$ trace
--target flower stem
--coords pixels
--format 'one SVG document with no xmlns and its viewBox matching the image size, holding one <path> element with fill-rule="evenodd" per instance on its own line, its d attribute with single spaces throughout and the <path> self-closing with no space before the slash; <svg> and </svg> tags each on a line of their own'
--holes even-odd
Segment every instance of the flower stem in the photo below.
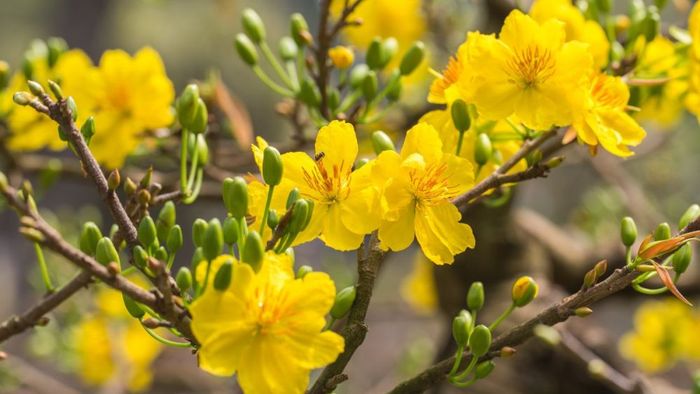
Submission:
<svg viewBox="0 0 700 394">
<path fill-rule="evenodd" d="M 275 92 L 286 97 L 293 97 L 294 93 L 279 85 L 270 79 L 270 78 L 258 65 L 252 67 L 254 72 L 262 82 Z"/>
<path fill-rule="evenodd" d="M 262 50 L 263 54 L 268 61 L 272 66 L 275 71 L 287 86 L 293 89 L 294 86 L 290 80 L 289 76 L 285 72 L 281 65 L 265 41 L 260 42 L 260 47 Z"/>
<path fill-rule="evenodd" d="M 461 363 L 462 358 L 462 354 L 464 349 L 462 345 L 458 345 L 457 352 L 456 350 L 455 357 L 455 361 L 451 370 L 448 374 L 448 378 L 454 376 L 457 372 Z"/>
<path fill-rule="evenodd" d="M 456 155 L 459 156 L 463 144 L 463 140 L 464 132 L 459 132 L 458 141 L 456 151 Z"/>
<path fill-rule="evenodd" d="M 262 237 L 265 229 L 268 216 L 271 202 L 273 195 L 275 186 L 271 184 L 268 188 L 268 191 L 265 206 L 263 213 L 263 216 L 261 221 L 260 230 L 259 232 L 261 239 Z"/>
<path fill-rule="evenodd" d="M 36 253 L 37 259 L 41 273 L 42 280 L 46 288 L 47 292 L 52 293 L 56 290 L 52 283 L 48 269 L 44 256 L 43 251 L 38 243 L 34 242 L 34 248 Z"/>
<path fill-rule="evenodd" d="M 474 368 L 479 358 L 472 354 L 470 362 L 466 368 L 458 375 L 450 379 L 451 380 L 449 381 L 454 383 L 465 379 L 471 372 Z"/>
<path fill-rule="evenodd" d="M 187 146 L 189 133 L 187 129 L 183 127 L 181 134 L 181 143 L 180 166 L 180 188 L 184 195 L 187 196 L 191 193 L 187 187 L 188 178 L 187 175 L 187 163 L 188 151 Z"/>
<path fill-rule="evenodd" d="M 511 303 L 507 309 L 489 326 L 489 330 L 493 331 L 496 328 L 510 315 L 515 308 L 515 304 Z"/>
<path fill-rule="evenodd" d="M 191 347 L 191 344 L 187 342 L 179 342 L 170 340 L 163 337 L 158 334 L 153 330 L 144 326 L 143 327 L 143 323 L 142 326 L 147 333 L 153 338 L 159 342 L 169 346 L 184 348 L 188 348 Z"/>
</svg>

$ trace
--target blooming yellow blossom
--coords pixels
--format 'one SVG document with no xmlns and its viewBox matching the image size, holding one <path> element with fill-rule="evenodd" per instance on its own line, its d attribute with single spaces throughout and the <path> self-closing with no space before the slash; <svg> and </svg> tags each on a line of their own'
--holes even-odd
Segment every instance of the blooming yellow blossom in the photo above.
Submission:
<svg viewBox="0 0 700 394">
<path fill-rule="evenodd" d="M 643 370 L 649 372 L 658 372 L 668 368 L 678 361 L 686 360 L 700 361 L 700 341 L 697 336 L 698 329 L 700 329 L 700 316 L 686 305 L 674 299 L 670 298 L 663 301 L 653 301 L 644 303 L 635 313 L 635 329 L 623 336 L 619 344 L 621 355 L 633 361 Z"/>
<path fill-rule="evenodd" d="M 432 314 L 437 310 L 438 302 L 437 290 L 434 275 L 434 265 L 424 256 L 422 252 L 417 252 L 415 257 L 412 271 L 403 281 L 401 287 L 401 295 L 412 308 L 419 313 L 424 314 Z"/>
<path fill-rule="evenodd" d="M 353 51 L 349 47 L 343 46 L 337 46 L 328 50 L 328 54 L 335 67 L 340 69 L 344 69 L 349 67 L 353 64 L 354 60 L 354 55 Z"/>
<path fill-rule="evenodd" d="M 425 255 L 437 265 L 454 262 L 454 255 L 474 247 L 475 241 L 471 228 L 466 224 L 460 223 L 461 215 L 458 209 L 449 200 L 465 191 L 474 183 L 473 168 L 469 161 L 450 153 L 444 153 L 438 133 L 432 126 L 426 123 L 420 123 L 408 131 L 400 154 L 393 151 L 384 151 L 377 158 L 372 173 L 374 181 L 381 191 L 381 200 L 382 222 L 379 227 L 379 237 L 382 247 L 396 251 L 406 249 L 416 237 Z"/>
<path fill-rule="evenodd" d="M 514 114 L 527 126 L 536 130 L 544 130 L 556 125 L 560 126 L 570 124 L 574 114 L 582 104 L 587 83 L 587 78 L 592 69 L 592 58 L 587 45 L 577 41 L 565 42 L 565 31 L 563 22 L 551 19 L 539 24 L 530 17 L 516 10 L 507 17 L 498 39 L 492 35 L 483 35 L 471 32 L 467 41 L 475 40 L 470 46 L 469 61 L 470 78 L 460 81 L 460 87 L 465 93 L 466 101 L 475 104 L 480 114 L 490 120 L 504 119 Z"/>
<path fill-rule="evenodd" d="M 565 24 L 566 41 L 570 41 L 574 40 L 589 44 L 589 50 L 593 57 L 596 68 L 603 68 L 608 62 L 610 44 L 602 27 L 596 22 L 592 20 L 586 20 L 584 16 L 578 8 L 572 4 L 571 0 L 536 0 L 531 7 L 529 14 L 536 21 L 542 23 L 550 19 L 557 19 Z"/>
<path fill-rule="evenodd" d="M 333 304 L 335 296 L 335 286 L 326 273 L 312 272 L 300 279 L 295 279 L 290 258 L 286 255 L 277 255 L 267 252 L 261 271 L 256 274 L 249 265 L 233 260 L 232 282 L 227 290 L 221 292 L 209 287 L 200 298 L 192 303 L 190 310 L 193 317 L 192 330 L 200 342 L 199 359 L 201 368 L 215 375 L 228 376 L 237 373 L 239 383 L 245 393 L 303 393 L 308 384 L 310 370 L 324 366 L 334 361 L 343 350 L 344 344 L 342 337 L 331 331 L 322 331 L 326 323 L 325 318 Z"/>
<path fill-rule="evenodd" d="M 302 196 L 313 201 L 314 207 L 310 223 L 305 230 L 300 233 L 295 243 L 299 244 L 313 239 L 320 235 L 321 239 L 330 247 L 339 250 L 353 250 L 359 247 L 365 234 L 369 233 L 377 228 L 379 221 L 376 210 L 378 199 L 374 188 L 370 187 L 371 183 L 370 175 L 373 163 L 369 163 L 357 170 L 352 170 L 359 150 L 356 135 L 352 125 L 342 121 L 333 121 L 319 130 L 315 145 L 316 156 L 312 158 L 305 153 L 293 152 L 283 154 L 284 173 L 283 178 L 299 189 Z"/>
<path fill-rule="evenodd" d="M 586 98 L 585 110 L 578 114 L 573 124 L 575 130 L 580 141 L 590 146 L 600 145 L 612 154 L 623 157 L 629 156 L 634 153 L 628 147 L 638 145 L 647 134 L 625 110 L 629 99 L 629 91 L 626 84 L 618 77 L 613 77 L 601 73 L 592 78 L 589 97 Z"/>
<path fill-rule="evenodd" d="M 468 38 L 459 46 L 455 55 L 450 57 L 447 64 L 440 75 L 431 84 L 428 96 L 428 102 L 438 104 L 445 104 L 453 102 L 457 98 L 465 99 L 460 93 L 458 81 L 461 79 L 468 80 L 469 76 L 468 61 L 469 45 L 476 40 L 469 41 Z"/>
<path fill-rule="evenodd" d="M 694 114 L 700 119 L 700 3 L 696 3 L 693 8 L 689 16 L 688 24 L 689 28 L 689 32 L 692 40 L 689 57 L 690 57 L 689 91 L 685 99 L 685 105 L 688 111 Z"/>
</svg>

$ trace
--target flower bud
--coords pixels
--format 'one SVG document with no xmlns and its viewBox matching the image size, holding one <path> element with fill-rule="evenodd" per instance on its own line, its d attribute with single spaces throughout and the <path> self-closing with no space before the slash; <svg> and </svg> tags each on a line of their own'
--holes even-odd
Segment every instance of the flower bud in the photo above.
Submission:
<svg viewBox="0 0 700 394">
<path fill-rule="evenodd" d="M 27 106 L 32 100 L 32 99 L 31 95 L 27 92 L 26 92 L 20 91 L 22 92 L 18 92 L 14 93 L 13 98 L 14 103 L 21 106 Z"/>
<path fill-rule="evenodd" d="M 279 53 L 281 58 L 285 61 L 293 61 L 297 57 L 299 50 L 297 45 L 293 39 L 289 37 L 285 36 L 280 39 L 279 46 Z"/>
<path fill-rule="evenodd" d="M 659 224 L 655 230 L 654 235 L 654 241 L 658 241 L 665 240 L 669 239 L 671 236 L 671 229 L 668 223 L 664 222 L 664 223 Z"/>
<path fill-rule="evenodd" d="M 485 299 L 483 283 L 481 282 L 473 282 L 470 287 L 468 291 L 466 300 L 469 310 L 473 311 L 477 311 L 481 310 L 484 304 Z"/>
<path fill-rule="evenodd" d="M 49 68 L 53 68 L 59 58 L 64 52 L 68 50 L 68 45 L 64 39 L 57 37 L 50 37 L 47 41 L 47 48 L 48 50 L 47 55 L 47 59 Z"/>
<path fill-rule="evenodd" d="M 627 247 L 629 247 L 633 245 L 637 237 L 637 230 L 636 225 L 634 221 L 631 217 L 624 217 L 621 222 L 620 231 L 622 243 Z"/>
<path fill-rule="evenodd" d="M 158 217 L 156 221 L 156 226 L 158 238 L 162 241 L 165 241 L 168 237 L 171 228 L 175 225 L 176 219 L 176 211 L 175 204 L 171 201 L 169 201 L 164 204 L 159 213 Z"/>
<path fill-rule="evenodd" d="M 263 160 L 262 175 L 264 180 L 267 185 L 272 186 L 280 185 L 284 169 L 280 153 L 277 149 L 271 146 L 265 148 L 263 155 Z"/>
<path fill-rule="evenodd" d="M 395 37 L 389 37 L 382 42 L 381 61 L 380 68 L 384 68 L 389 64 L 391 60 L 398 51 L 399 47 L 398 42 Z"/>
<path fill-rule="evenodd" d="M 89 116 L 82 125 L 80 130 L 85 142 L 89 145 L 91 140 L 94 135 L 96 130 L 95 127 L 95 121 L 93 116 Z"/>
<path fill-rule="evenodd" d="M 251 66 L 255 66 L 258 61 L 258 56 L 257 51 L 253 43 L 246 35 L 239 33 L 235 39 L 235 47 L 239 56 L 247 65 Z"/>
<path fill-rule="evenodd" d="M 188 124 L 183 124 L 186 128 L 196 134 L 199 134 L 205 132 L 208 124 L 208 111 L 206 105 L 203 100 L 199 98 L 196 103 L 196 109 L 193 116 Z"/>
<path fill-rule="evenodd" d="M 302 231 L 306 222 L 307 217 L 309 210 L 309 202 L 304 199 L 299 199 L 294 203 L 293 208 L 292 217 L 290 223 L 288 227 L 288 231 L 292 234 L 297 234 Z"/>
<path fill-rule="evenodd" d="M 238 221 L 232 217 L 228 217 L 224 220 L 222 229 L 223 233 L 224 243 L 228 245 L 232 245 L 236 243 L 238 239 L 240 230 Z"/>
<path fill-rule="evenodd" d="M 658 9 L 655 5 L 650 5 L 647 9 L 646 17 L 643 22 L 643 33 L 647 41 L 648 42 L 652 41 L 660 32 L 661 20 L 660 14 Z"/>
<path fill-rule="evenodd" d="M 474 374 L 476 378 L 477 379 L 483 379 L 489 376 L 491 373 L 495 368 L 495 364 L 492 360 L 488 360 L 477 364 Z"/>
<path fill-rule="evenodd" d="M 275 209 L 270 209 L 268 213 L 267 223 L 267 226 L 274 230 L 277 226 L 279 223 L 280 218 Z"/>
<path fill-rule="evenodd" d="M 120 264 L 120 259 L 117 251 L 112 242 L 110 238 L 106 237 L 102 237 L 98 242 L 96 247 L 95 258 L 97 262 L 105 266 L 112 262 Z"/>
<path fill-rule="evenodd" d="M 368 158 L 360 158 L 362 159 L 358 159 L 354 167 L 355 170 L 357 170 L 361 168 L 370 161 Z"/>
<path fill-rule="evenodd" d="M 190 270 L 186 267 L 181 267 L 178 271 L 175 279 L 178 289 L 183 293 L 189 290 L 192 286 L 192 275 Z"/>
<path fill-rule="evenodd" d="M 203 133 L 202 135 L 201 133 L 196 136 L 196 144 L 198 164 L 201 168 L 207 165 L 209 161 L 209 149 L 206 140 Z"/>
<path fill-rule="evenodd" d="M 141 319 L 145 314 L 144 310 L 131 298 L 122 292 L 123 301 L 126 309 L 131 316 L 137 319 Z"/>
<path fill-rule="evenodd" d="M 193 237 L 193 242 L 196 247 L 202 247 L 204 240 L 204 236 L 207 230 L 208 225 L 206 221 L 198 217 L 193 223 L 192 231 Z"/>
<path fill-rule="evenodd" d="M 242 177 L 237 177 L 233 178 L 228 178 L 224 180 L 223 187 L 223 195 L 224 203 L 229 214 L 230 214 L 235 218 L 240 220 L 244 217 L 247 211 L 248 203 L 248 197 L 247 184 Z"/>
<path fill-rule="evenodd" d="M 463 348 L 467 345 L 473 321 L 472 315 L 466 310 L 462 310 L 454 317 L 452 327 L 452 334 L 454 339 L 458 346 Z"/>
<path fill-rule="evenodd" d="M 168 251 L 173 254 L 180 250 L 184 243 L 183 235 L 181 227 L 178 225 L 174 225 L 176 226 L 171 227 L 168 233 L 166 244 Z"/>
<path fill-rule="evenodd" d="M 63 98 L 63 94 L 61 88 L 55 81 L 49 80 L 48 81 L 48 85 L 50 89 L 56 100 L 62 100 Z"/>
<path fill-rule="evenodd" d="M 372 70 L 377 70 L 382 68 L 382 56 L 383 58 L 382 49 L 382 45 L 381 41 L 379 37 L 375 37 L 370 43 L 367 50 L 366 55 L 366 63 L 368 67 Z"/>
<path fill-rule="evenodd" d="M 470 349 L 474 357 L 481 357 L 487 353 L 491 345 L 492 340 L 492 336 L 491 332 L 487 326 L 483 325 L 477 325 L 473 330 L 468 340 Z"/>
<path fill-rule="evenodd" d="M 245 33 L 254 43 L 259 44 L 266 38 L 265 26 L 257 12 L 252 9 L 248 8 L 242 11 L 242 21 L 243 29 Z"/>
<path fill-rule="evenodd" d="M 595 269 L 591 269 L 585 274 L 582 287 L 583 289 L 587 289 L 591 287 L 596 283 L 597 279 L 596 273 Z"/>
<path fill-rule="evenodd" d="M 306 265 L 302 265 L 297 269 L 296 276 L 297 279 L 303 279 L 308 273 L 313 272 L 313 268 L 310 266 Z"/>
<path fill-rule="evenodd" d="M 359 64 L 354 67 L 350 73 L 349 80 L 350 86 L 354 89 L 359 88 L 362 84 L 366 76 L 370 72 L 369 67 L 365 64 Z"/>
<path fill-rule="evenodd" d="M 371 137 L 372 144 L 375 154 L 379 155 L 382 152 L 388 150 L 394 151 L 395 149 L 394 143 L 388 135 L 382 131 L 378 130 L 373 133 Z"/>
<path fill-rule="evenodd" d="M 191 271 L 196 272 L 197 268 L 197 267 L 201 262 L 205 260 L 203 253 L 203 251 L 201 247 L 197 247 L 194 252 L 190 263 L 191 265 Z"/>
<path fill-rule="evenodd" d="M 339 69 L 345 69 L 349 67 L 353 64 L 354 60 L 354 54 L 351 48 L 344 46 L 337 46 L 328 50 L 328 54 L 334 66 Z"/>
<path fill-rule="evenodd" d="M 456 99 L 451 106 L 451 115 L 452 121 L 455 127 L 460 133 L 463 133 L 470 129 L 471 123 L 471 119 L 466 102 L 461 99 Z"/>
<path fill-rule="evenodd" d="M 66 100 L 66 105 L 70 112 L 71 118 L 74 122 L 77 120 L 78 114 L 77 104 L 72 96 L 69 96 Z"/>
<path fill-rule="evenodd" d="M 250 265 L 256 273 L 258 272 L 262 266 L 264 255 L 264 246 L 259 234 L 255 231 L 252 231 L 247 234 L 244 246 L 241 252 L 241 261 Z"/>
<path fill-rule="evenodd" d="M 166 249 L 162 246 L 161 246 L 157 248 L 153 254 L 153 256 L 156 260 L 160 261 L 165 262 L 168 260 L 168 253 Z"/>
<path fill-rule="evenodd" d="M 132 250 L 134 264 L 139 268 L 143 269 L 146 267 L 148 260 L 148 254 L 144 248 L 140 245 L 136 245 Z"/>
<path fill-rule="evenodd" d="M 227 290 L 231 282 L 233 270 L 233 264 L 232 260 L 226 260 L 220 267 L 216 273 L 213 283 L 214 287 L 217 291 L 223 291 Z"/>
<path fill-rule="evenodd" d="M 538 292 L 538 286 L 532 278 L 528 276 L 521 276 L 514 284 L 512 290 L 512 301 L 516 307 L 522 307 L 530 303 L 537 296 Z"/>
<path fill-rule="evenodd" d="M 109 191 L 113 191 L 116 190 L 119 186 L 121 182 L 121 179 L 120 174 L 118 169 L 115 169 L 109 174 L 107 182 Z"/>
<path fill-rule="evenodd" d="M 293 248 L 292 247 L 288 247 L 284 252 L 289 258 L 293 266 L 295 263 L 295 252 Z"/>
<path fill-rule="evenodd" d="M 20 227 L 19 229 L 19 233 L 23 236 L 30 241 L 39 243 L 44 242 L 45 238 L 41 232 L 34 228 L 24 227 Z"/>
<path fill-rule="evenodd" d="M 35 96 L 40 96 L 44 94 L 45 94 L 45 92 L 41 84 L 37 82 L 32 80 L 27 80 L 27 85 L 31 93 Z"/>
<path fill-rule="evenodd" d="M 696 219 L 700 214 L 700 206 L 697 204 L 693 204 L 684 213 L 679 221 L 679 229 L 683 229 L 690 223 Z"/>
<path fill-rule="evenodd" d="M 176 101 L 176 111 L 180 124 L 184 126 L 191 124 L 197 109 L 197 104 L 199 97 L 199 90 L 197 84 L 188 84 L 185 88 L 180 96 Z"/>
<path fill-rule="evenodd" d="M 287 199 L 286 204 L 286 209 L 289 210 L 292 206 L 300 197 L 300 193 L 298 188 L 294 187 L 290 192 Z"/>
<path fill-rule="evenodd" d="M 330 315 L 335 319 L 339 319 L 345 316 L 349 311 L 353 304 L 356 297 L 356 290 L 355 286 L 350 286 L 345 288 L 338 292 L 335 298 L 335 302 L 330 311 Z"/>
<path fill-rule="evenodd" d="M 517 351 L 517 349 L 508 346 L 504 346 L 500 351 L 500 357 L 503 358 L 507 358 L 513 356 Z"/>
<path fill-rule="evenodd" d="M 376 97 L 378 89 L 378 82 L 376 73 L 373 71 L 369 71 L 366 75 L 362 83 L 362 94 L 366 101 L 370 101 Z"/>
<path fill-rule="evenodd" d="M 303 46 L 309 43 L 308 25 L 305 19 L 302 14 L 298 13 L 291 14 L 291 22 L 290 29 L 291 35 L 294 40 L 299 46 Z"/>
<path fill-rule="evenodd" d="M 690 243 L 686 243 L 678 249 L 672 256 L 672 266 L 674 271 L 678 274 L 684 273 L 687 269 L 692 259 L 692 247 Z"/>
<path fill-rule="evenodd" d="M 607 260 L 603 260 L 599 261 L 594 267 L 596 278 L 600 278 L 601 277 L 606 273 L 608 266 Z"/>
<path fill-rule="evenodd" d="M 579 317 L 586 317 L 593 313 L 593 311 L 591 308 L 587 307 L 579 307 L 574 310 L 574 315 L 578 316 Z"/>
<path fill-rule="evenodd" d="M 400 81 L 397 81 L 397 82 L 389 86 L 387 90 L 386 97 L 390 102 L 396 102 L 400 98 L 402 89 L 402 85 Z"/>
<path fill-rule="evenodd" d="M 202 246 L 204 258 L 210 261 L 215 259 L 221 253 L 223 245 L 223 234 L 221 225 L 218 219 L 212 219 L 208 224 L 204 236 Z"/>
<path fill-rule="evenodd" d="M 424 57 L 425 49 L 425 45 L 420 41 L 416 41 L 408 51 L 404 55 L 400 64 L 400 68 L 401 75 L 405 76 L 410 74 L 419 66 L 422 61 Z"/>
<path fill-rule="evenodd" d="M 152 197 L 149 191 L 145 189 L 142 189 L 138 191 L 137 198 L 138 203 L 145 206 L 151 201 L 151 197 Z"/>
<path fill-rule="evenodd" d="M 311 79 L 305 78 L 302 82 L 297 97 L 300 101 L 304 103 L 310 107 L 318 107 L 320 100 L 320 94 L 317 87 Z"/>
<path fill-rule="evenodd" d="M 138 239 L 143 246 L 147 248 L 157 243 L 157 232 L 155 224 L 153 220 L 150 216 L 145 216 L 141 221 L 138 228 L 138 234 L 137 232 Z"/>
<path fill-rule="evenodd" d="M 493 147 L 491 141 L 489 137 L 486 133 L 480 133 L 477 137 L 474 153 L 474 158 L 476 163 L 480 165 L 484 165 L 488 162 L 492 155 L 493 151 Z"/>
<path fill-rule="evenodd" d="M 87 222 L 83 224 L 80 237 L 79 245 L 82 252 L 88 255 L 93 256 L 95 255 L 97 244 L 103 236 L 100 230 L 97 225 L 93 222 Z"/>
</svg>

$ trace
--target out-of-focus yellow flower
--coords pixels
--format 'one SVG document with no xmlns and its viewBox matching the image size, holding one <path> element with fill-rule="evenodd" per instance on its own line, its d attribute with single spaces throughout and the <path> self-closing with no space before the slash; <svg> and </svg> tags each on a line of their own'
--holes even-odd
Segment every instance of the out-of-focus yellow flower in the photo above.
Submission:
<svg viewBox="0 0 700 394">
<path fill-rule="evenodd" d="M 685 105 L 688 111 L 694 114 L 700 119 L 700 3 L 696 3 L 691 11 L 688 22 L 689 32 L 691 36 L 692 42 L 689 55 L 690 61 L 689 90 L 685 100 Z"/>
<path fill-rule="evenodd" d="M 438 300 L 435 279 L 433 274 L 434 266 L 419 250 L 416 254 L 412 271 L 403 281 L 401 287 L 401 294 L 404 299 L 416 312 L 423 314 L 432 314 L 437 310 L 438 304 Z"/>
<path fill-rule="evenodd" d="M 612 154 L 623 157 L 629 156 L 634 153 L 628 147 L 638 145 L 647 134 L 625 110 L 629 99 L 629 91 L 626 84 L 618 77 L 614 77 L 599 73 L 592 80 L 589 95 L 586 100 L 584 111 L 578 113 L 574 121 L 573 126 L 576 131 L 578 139 L 589 146 L 595 146 L 599 144 Z"/>
<path fill-rule="evenodd" d="M 336 68 L 343 69 L 350 67 L 354 61 L 354 53 L 350 47 L 344 46 L 337 46 L 329 49 L 328 54 L 333 64 Z"/>
<path fill-rule="evenodd" d="M 237 373 L 239 383 L 245 393 L 301 393 L 307 388 L 311 369 L 322 367 L 334 361 L 344 348 L 343 338 L 332 331 L 323 331 L 326 316 L 333 304 L 335 296 L 335 286 L 326 273 L 312 272 L 299 279 L 295 279 L 290 258 L 286 255 L 276 255 L 268 251 L 260 271 L 256 274 L 249 265 L 234 260 L 232 282 L 227 290 L 221 291 L 210 288 L 189 307 L 193 317 L 192 329 L 200 343 L 199 360 L 201 368 L 215 375 L 228 376 Z"/>
<path fill-rule="evenodd" d="M 66 143 L 59 138 L 56 123 L 43 114 L 39 113 L 32 108 L 15 105 L 12 101 L 12 95 L 18 91 L 28 91 L 26 76 L 21 72 L 17 72 L 12 78 L 4 96 L 0 100 L 0 113 L 8 113 L 7 123 L 10 134 L 8 141 L 8 149 L 15 151 L 29 151 L 47 148 L 54 150 L 61 150 L 66 148 Z M 61 55 L 53 67 L 49 68 L 47 57 L 43 56 L 28 59 L 31 65 L 32 73 L 31 78 L 46 87 L 49 79 L 60 82 L 64 96 L 73 96 L 79 109 L 77 124 L 82 124 L 89 114 L 82 106 L 92 107 L 91 102 L 78 91 L 74 91 L 73 87 L 87 75 L 91 73 L 92 63 L 86 54 L 79 50 L 69 50 Z"/>
<path fill-rule="evenodd" d="M 470 41 L 468 39 L 459 46 L 455 55 L 450 57 L 446 66 L 438 78 L 433 81 L 430 87 L 428 98 L 428 102 L 438 104 L 452 103 L 455 99 L 460 98 L 465 99 L 460 94 L 458 83 L 459 79 L 469 80 L 469 70 L 467 67 L 469 47 L 475 40 Z"/>
<path fill-rule="evenodd" d="M 586 20 L 584 16 L 578 8 L 572 4 L 571 0 L 536 0 L 533 4 L 529 13 L 533 19 L 541 23 L 551 19 L 557 19 L 565 24 L 566 37 L 566 41 L 570 41 L 574 40 L 589 44 L 590 53 L 593 55 L 594 63 L 597 68 L 603 68 L 608 62 L 610 44 L 604 30 L 599 24 L 592 20 Z"/>
<path fill-rule="evenodd" d="M 316 155 L 313 159 L 303 152 L 292 152 L 283 154 L 284 171 L 283 178 L 299 190 L 302 196 L 315 202 L 312 217 L 306 229 L 300 233 L 295 243 L 297 244 L 309 241 L 319 236 L 329 247 L 339 250 L 353 250 L 359 247 L 365 235 L 376 229 L 379 223 L 377 208 L 378 200 L 376 190 L 371 187 L 371 175 L 372 161 L 359 169 L 352 171 L 358 152 L 358 144 L 353 125 L 342 121 L 333 121 L 319 130 L 316 138 L 315 149 Z"/>
<path fill-rule="evenodd" d="M 619 344 L 620 352 L 624 357 L 633 361 L 643 370 L 649 372 L 658 372 L 668 368 L 678 361 L 689 360 L 696 361 L 700 360 L 700 340 L 697 336 L 698 329 L 700 329 L 700 316 L 686 305 L 674 299 L 670 298 L 663 301 L 654 301 L 646 302 L 640 306 L 635 315 L 635 325 L 634 330 L 624 335 Z"/>
<path fill-rule="evenodd" d="M 669 78 L 668 82 L 661 85 L 647 88 L 637 87 L 640 93 L 641 109 L 635 116 L 639 121 L 652 121 L 666 127 L 673 125 L 678 121 L 683 111 L 683 96 L 688 92 L 688 61 L 686 56 L 678 51 L 675 45 L 669 39 L 659 34 L 640 51 L 640 57 L 634 71 L 634 77 L 644 79 Z"/>
<path fill-rule="evenodd" d="M 151 364 L 160 353 L 162 349 L 162 345 L 149 336 L 138 321 L 130 316 L 125 309 L 121 293 L 108 288 L 100 288 L 96 298 L 97 311 L 79 323 L 74 332 L 73 338 L 78 359 L 78 371 L 81 377 L 87 384 L 95 386 L 103 386 L 116 379 L 123 379 L 130 391 L 138 392 L 147 390 L 152 380 Z"/>
<path fill-rule="evenodd" d="M 551 19 L 539 24 L 529 16 L 515 10 L 507 17 L 498 39 L 492 35 L 482 35 L 478 33 L 469 33 L 468 42 L 475 41 L 469 45 L 469 78 L 459 81 L 467 102 L 474 103 L 481 115 L 490 120 L 504 119 L 514 114 L 527 126 L 536 130 L 545 130 L 555 125 L 566 125 L 571 123 L 574 113 L 580 109 L 584 99 L 589 75 L 592 69 L 592 58 L 586 44 L 575 41 L 565 42 L 564 23 Z"/>
<path fill-rule="evenodd" d="M 381 202 L 382 222 L 379 227 L 379 237 L 382 247 L 396 251 L 406 249 L 416 237 L 426 257 L 437 264 L 453 263 L 455 255 L 475 246 L 474 236 L 469 225 L 460 223 L 461 215 L 458 209 L 451 203 L 450 199 L 468 190 L 474 182 L 473 167 L 470 161 L 443 151 L 441 141 L 437 131 L 428 123 L 420 123 L 408 131 L 400 154 L 394 151 L 384 151 L 377 158 L 372 173 L 374 181 L 381 191 Z"/>
</svg>

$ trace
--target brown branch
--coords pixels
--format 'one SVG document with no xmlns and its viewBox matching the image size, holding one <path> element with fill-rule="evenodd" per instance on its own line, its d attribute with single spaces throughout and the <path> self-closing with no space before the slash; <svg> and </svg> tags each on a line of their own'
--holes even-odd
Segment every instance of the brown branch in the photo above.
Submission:
<svg viewBox="0 0 700 394">
<path fill-rule="evenodd" d="M 328 365 L 323 371 L 309 391 L 310 394 L 332 393 L 337 385 L 348 378 L 343 372 L 354 353 L 364 340 L 368 329 L 366 325 L 365 320 L 371 299 L 375 281 L 379 268 L 387 253 L 379 248 L 379 240 L 376 232 L 369 236 L 369 241 L 358 249 L 358 272 L 357 293 L 355 301 L 350 311 L 345 325 L 342 332 L 345 342 L 345 349 L 332 364 Z"/>
</svg>

